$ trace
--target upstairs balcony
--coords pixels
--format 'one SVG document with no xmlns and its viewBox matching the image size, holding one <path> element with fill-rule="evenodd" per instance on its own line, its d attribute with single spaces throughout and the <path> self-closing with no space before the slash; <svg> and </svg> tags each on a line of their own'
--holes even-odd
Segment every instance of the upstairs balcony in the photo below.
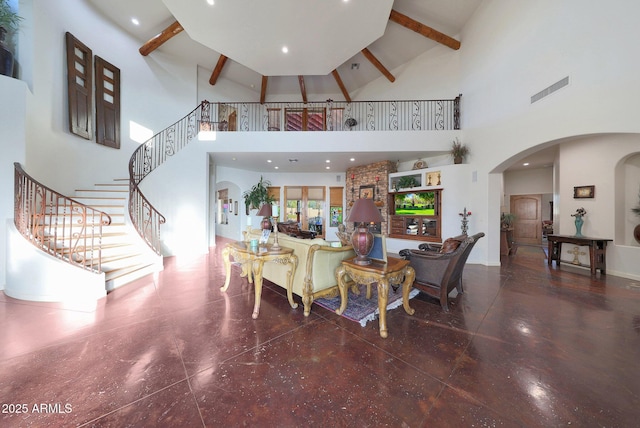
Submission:
<svg viewBox="0 0 640 428">
<path fill-rule="evenodd" d="M 460 130 L 460 95 L 454 99 L 444 100 L 374 101 L 349 102 L 328 100 L 321 102 L 273 102 L 261 104 L 256 102 L 218 103 L 203 101 L 200 122 L 200 130 L 210 130 L 240 132 L 268 131 L 272 132 L 293 131 L 410 131 L 433 130 Z"/>
</svg>

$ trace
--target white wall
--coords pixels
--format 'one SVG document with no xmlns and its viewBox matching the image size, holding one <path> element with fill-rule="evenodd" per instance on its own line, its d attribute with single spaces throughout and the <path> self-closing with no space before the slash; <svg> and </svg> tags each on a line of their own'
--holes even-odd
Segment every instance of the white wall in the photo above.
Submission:
<svg viewBox="0 0 640 428">
<path fill-rule="evenodd" d="M 193 109 L 196 104 L 195 64 L 174 63 L 159 52 L 143 57 L 138 52 L 141 42 L 130 37 L 94 13 L 86 1 L 78 0 L 58 0 L 54 1 L 37 1 L 33 11 L 33 21 L 28 23 L 34 33 L 31 49 L 33 53 L 33 89 L 34 101 L 31 105 L 26 166 L 26 171 L 61 193 L 70 193 L 81 183 L 93 183 L 128 177 L 128 160 L 138 144 L 129 138 L 129 120 L 134 121 L 156 132 L 160 131 Z M 73 135 L 68 130 L 65 34 L 67 30 L 92 50 L 94 56 L 100 56 L 121 70 L 121 150 L 111 149 Z"/>
<path fill-rule="evenodd" d="M 0 291 L 6 286 L 8 231 L 5 226 L 9 220 L 14 218 L 14 161 L 24 165 L 26 149 L 25 149 L 26 115 L 29 93 L 27 86 L 24 82 L 0 75 L 0 93 L 4 99 L 11 100 L 10 103 L 0 102 L 0 151 L 2 155 L 0 159 L 0 207 Z"/>
<path fill-rule="evenodd" d="M 515 2 L 507 0 L 490 0 L 482 3 L 461 34 L 460 65 L 464 142 L 469 145 L 472 155 L 470 160 L 478 169 L 479 180 L 488 179 L 483 185 L 484 191 L 476 192 L 474 204 L 482 209 L 491 220 L 488 224 L 489 240 L 475 247 L 490 264 L 499 260 L 500 173 L 509 165 L 525 156 L 533 148 L 553 144 L 582 135 L 618 132 L 639 133 L 640 129 L 635 102 L 640 94 L 640 83 L 636 77 L 640 64 L 640 57 L 628 54 L 635 49 L 635 40 L 640 39 L 640 29 L 635 18 L 640 12 L 640 3 L 622 1 L 585 3 L 577 0 L 557 1 Z M 570 85 L 532 105 L 529 97 L 566 76 L 570 76 Z M 569 230 L 567 216 L 576 208 L 561 194 L 556 204 L 561 221 L 561 232 Z M 581 164 L 584 169 L 600 169 L 601 162 L 598 158 L 602 151 L 594 153 L 593 165 Z M 606 31 L 593 31 L 594 22 L 616 23 L 606 27 Z M 567 171 L 560 171 L 559 178 L 567 180 Z M 595 210 L 612 209 L 610 203 Z M 637 275 L 640 268 L 635 266 L 633 273 Z M 605 136 L 602 143 L 603 151 L 607 140 Z M 560 162 L 568 162 L 565 156 Z"/>
</svg>

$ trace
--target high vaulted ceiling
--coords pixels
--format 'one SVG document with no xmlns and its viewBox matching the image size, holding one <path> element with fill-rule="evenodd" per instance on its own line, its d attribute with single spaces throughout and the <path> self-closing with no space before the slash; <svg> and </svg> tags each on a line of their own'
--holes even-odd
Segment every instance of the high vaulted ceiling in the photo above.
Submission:
<svg viewBox="0 0 640 428">
<path fill-rule="evenodd" d="M 481 0 L 245 0 L 212 0 L 181 0 L 85 0 L 97 10 L 139 40 L 147 55 L 154 55 L 155 51 L 194 62 L 211 73 L 211 83 L 216 84 L 219 79 L 227 79 L 256 92 L 256 101 L 276 96 L 293 101 L 302 100 L 301 86 L 310 94 L 345 94 L 345 98 L 368 83 L 382 76 L 394 81 L 393 70 L 436 46 L 443 44 L 453 49 L 462 42 L 458 34 L 478 6 Z M 284 55 L 280 49 L 286 45 L 290 52 Z M 132 24 L 131 18 L 137 18 L 139 25 Z M 264 89 L 264 77 L 268 77 L 268 85 Z"/>
</svg>

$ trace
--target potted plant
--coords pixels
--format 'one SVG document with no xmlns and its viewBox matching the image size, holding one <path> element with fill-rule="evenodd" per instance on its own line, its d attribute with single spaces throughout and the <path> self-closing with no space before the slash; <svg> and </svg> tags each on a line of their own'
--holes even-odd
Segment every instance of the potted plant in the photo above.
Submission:
<svg viewBox="0 0 640 428">
<path fill-rule="evenodd" d="M 268 188 L 271 184 L 269 180 L 264 180 L 261 175 L 259 182 L 254 185 L 251 189 L 243 193 L 243 197 L 245 201 L 246 211 L 247 216 L 250 209 L 256 209 L 260 208 L 263 204 L 268 203 L 272 203 L 275 199 L 269 195 Z"/>
<path fill-rule="evenodd" d="M 454 158 L 454 164 L 461 164 L 466 156 L 469 154 L 469 150 L 467 146 L 463 145 L 457 138 L 452 143 L 452 147 L 450 151 L 450 155 Z"/>
<path fill-rule="evenodd" d="M 9 76 L 13 76 L 13 72 L 14 56 L 7 40 L 7 36 L 11 36 L 18 28 L 19 24 L 22 19 L 19 15 L 12 10 L 7 0 L 0 0 L 0 74 Z"/>
<path fill-rule="evenodd" d="M 398 183 L 398 187 L 402 189 L 408 188 L 412 188 L 418 186 L 418 182 L 415 177 L 411 176 L 403 176 L 399 179 Z"/>
<path fill-rule="evenodd" d="M 511 213 L 503 213 L 502 212 L 500 222 L 501 220 L 501 228 L 504 229 L 511 229 L 516 218 L 515 214 Z"/>
</svg>

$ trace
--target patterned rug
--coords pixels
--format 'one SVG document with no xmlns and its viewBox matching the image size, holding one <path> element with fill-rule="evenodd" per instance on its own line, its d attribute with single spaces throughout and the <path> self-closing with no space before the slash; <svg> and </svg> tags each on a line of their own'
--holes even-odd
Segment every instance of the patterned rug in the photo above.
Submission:
<svg viewBox="0 0 640 428">
<path fill-rule="evenodd" d="M 359 285 L 360 293 L 361 294 L 357 295 L 348 290 L 348 302 L 347 307 L 343 313 L 342 316 L 348 319 L 359 323 L 363 327 L 370 321 L 374 320 L 379 314 L 378 304 L 377 283 L 372 284 L 371 300 L 366 299 L 366 285 Z M 402 287 L 399 287 L 397 291 L 390 289 L 387 307 L 387 312 L 402 305 Z M 340 307 L 341 300 L 340 296 L 333 298 L 318 298 L 313 301 L 323 307 L 334 312 Z M 410 293 L 409 298 L 415 297 L 420 291 L 414 288 Z"/>
</svg>

